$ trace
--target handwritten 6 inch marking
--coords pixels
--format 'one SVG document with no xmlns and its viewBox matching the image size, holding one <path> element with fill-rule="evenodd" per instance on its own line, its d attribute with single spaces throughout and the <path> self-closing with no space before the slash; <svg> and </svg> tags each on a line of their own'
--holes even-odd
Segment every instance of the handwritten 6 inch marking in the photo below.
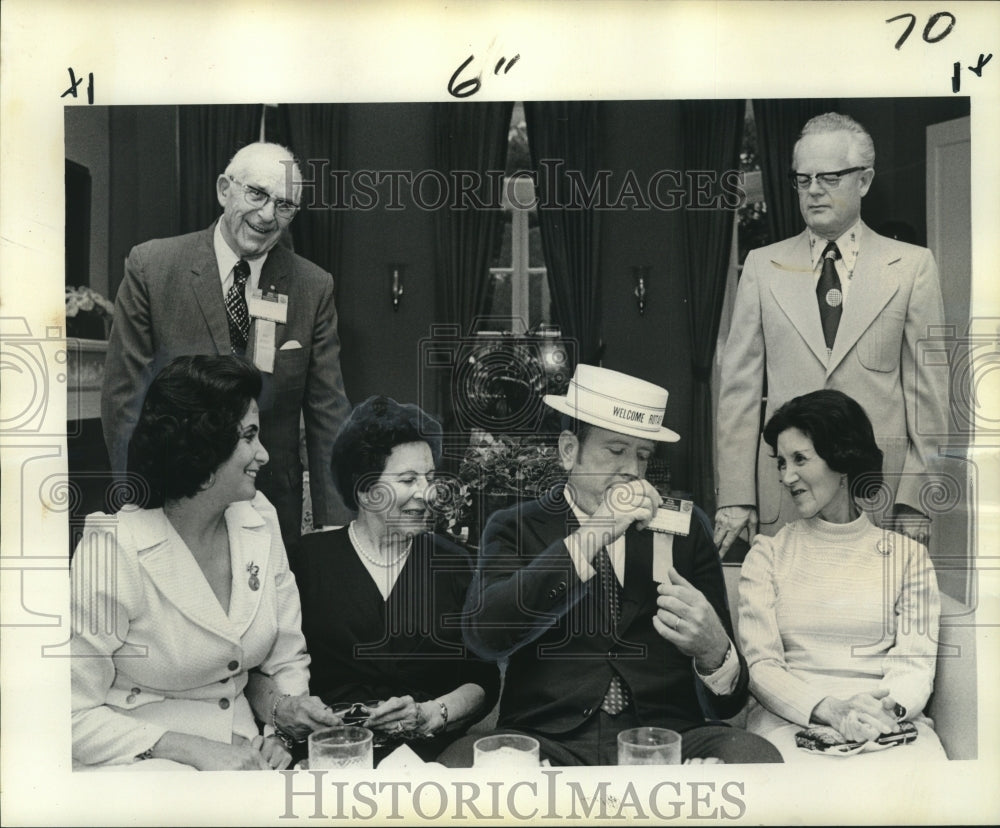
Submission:
<svg viewBox="0 0 1000 828">
<path fill-rule="evenodd" d="M 481 72 L 474 77 L 455 84 L 459 76 L 475 58 L 473 53 L 458 67 L 449 80 L 447 89 L 450 95 L 457 98 L 464 98 L 469 97 L 477 93 L 481 87 Z M 520 58 L 519 53 L 509 60 L 505 57 L 501 57 L 497 62 L 494 68 L 493 75 L 499 75 L 501 68 L 506 75 Z"/>
</svg>

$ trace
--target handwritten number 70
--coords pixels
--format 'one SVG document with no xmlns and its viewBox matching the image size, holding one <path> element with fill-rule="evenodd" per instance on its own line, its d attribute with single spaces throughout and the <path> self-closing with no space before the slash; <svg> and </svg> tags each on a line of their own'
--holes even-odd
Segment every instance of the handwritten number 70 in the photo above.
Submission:
<svg viewBox="0 0 1000 828">
<path fill-rule="evenodd" d="M 923 40 L 928 43 L 937 43 L 946 37 L 952 30 L 956 22 L 956 17 L 949 12 L 943 11 L 934 14 L 929 18 L 922 34 Z M 905 13 L 886 19 L 886 24 L 899 20 L 908 19 L 907 26 L 895 44 L 895 49 L 899 50 L 914 29 L 917 19 L 913 13 Z M 931 34 L 935 26 L 944 16 L 950 19 L 943 31 L 935 35 Z"/>
</svg>

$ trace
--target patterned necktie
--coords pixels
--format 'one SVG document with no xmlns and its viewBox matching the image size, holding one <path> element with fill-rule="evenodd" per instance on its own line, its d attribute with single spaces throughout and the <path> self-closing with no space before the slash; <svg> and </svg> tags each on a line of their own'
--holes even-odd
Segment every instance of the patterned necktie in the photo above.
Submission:
<svg viewBox="0 0 1000 828">
<path fill-rule="evenodd" d="M 245 353 L 248 340 L 250 324 L 248 309 L 245 294 L 245 288 L 250 272 L 250 268 L 246 260 L 240 259 L 233 268 L 233 283 L 226 295 L 225 302 L 227 312 L 231 344 L 234 352 L 241 355 Z"/>
<path fill-rule="evenodd" d="M 622 609 L 622 587 L 615 574 L 609 554 L 606 547 L 600 550 L 596 560 L 601 589 L 602 610 L 606 612 L 607 628 L 616 632 Z M 602 710 L 612 716 L 620 714 L 630 703 L 630 693 L 627 686 L 618 674 L 614 672 L 601 705 Z"/>
<path fill-rule="evenodd" d="M 816 289 L 821 321 L 827 350 L 832 351 L 837 331 L 842 314 L 843 296 L 840 279 L 836 269 L 835 261 L 840 258 L 840 253 L 836 244 L 831 241 L 824 250 L 822 268 Z"/>
</svg>

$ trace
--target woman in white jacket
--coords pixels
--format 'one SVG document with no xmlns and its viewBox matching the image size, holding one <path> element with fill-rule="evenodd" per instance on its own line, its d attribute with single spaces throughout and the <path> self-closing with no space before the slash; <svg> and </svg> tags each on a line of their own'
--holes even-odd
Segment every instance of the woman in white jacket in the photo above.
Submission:
<svg viewBox="0 0 1000 828">
<path fill-rule="evenodd" d="M 175 359 L 151 384 L 129 448 L 129 470 L 148 491 L 144 508 L 126 507 L 115 515 L 91 514 L 72 562 L 72 717 L 74 766 L 115 766 L 211 769 L 283 768 L 290 762 L 285 743 L 335 719 L 319 700 L 308 696 L 308 667 L 297 587 L 287 562 L 274 508 L 255 488 L 255 476 L 269 458 L 260 441 L 257 402 L 262 380 L 256 369 L 232 356 L 200 356 Z M 267 678 L 251 703 L 243 692 L 253 672 Z"/>
</svg>

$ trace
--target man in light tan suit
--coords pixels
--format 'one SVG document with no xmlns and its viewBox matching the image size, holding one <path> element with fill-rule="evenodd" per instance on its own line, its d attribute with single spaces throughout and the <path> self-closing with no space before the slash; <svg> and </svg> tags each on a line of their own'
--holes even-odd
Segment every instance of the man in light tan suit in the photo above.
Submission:
<svg viewBox="0 0 1000 828">
<path fill-rule="evenodd" d="M 835 388 L 855 398 L 868 413 L 884 456 L 885 479 L 895 497 L 885 520 L 925 544 L 930 538 L 930 521 L 919 499 L 947 425 L 948 366 L 924 365 L 917 344 L 943 323 L 943 305 L 935 260 L 929 250 L 877 235 L 860 219 L 860 207 L 874 177 L 874 147 L 870 136 L 854 119 L 830 112 L 807 121 L 794 148 L 792 180 L 807 229 L 797 236 L 751 252 L 744 265 L 723 360 L 717 432 L 719 493 L 714 535 L 722 556 L 744 528 L 772 535 L 796 515 L 791 499 L 780 484 L 774 462 L 759 436 L 759 410 L 766 376 L 767 407 L 764 419 L 790 398 L 821 388 Z"/>
</svg>

